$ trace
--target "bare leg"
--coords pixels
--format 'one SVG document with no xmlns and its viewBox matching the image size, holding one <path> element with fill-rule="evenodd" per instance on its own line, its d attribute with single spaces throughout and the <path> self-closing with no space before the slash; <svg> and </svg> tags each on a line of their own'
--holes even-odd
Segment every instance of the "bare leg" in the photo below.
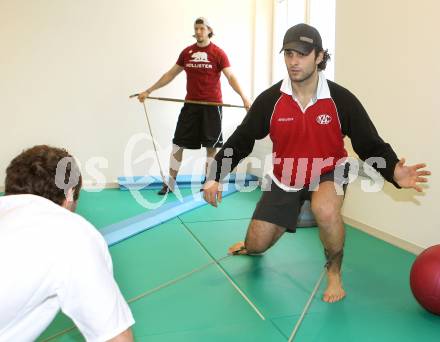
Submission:
<svg viewBox="0 0 440 342">
<path fill-rule="evenodd" d="M 341 300 L 346 294 L 343 288 L 342 283 L 341 267 L 345 237 L 345 230 L 342 219 L 341 212 L 343 201 L 343 195 L 337 195 L 334 182 L 326 181 L 319 185 L 319 190 L 312 192 L 312 198 L 311 205 L 312 211 L 318 223 L 320 238 L 323 245 L 327 259 L 327 276 L 328 284 L 323 296 L 323 301 L 331 303 Z"/>
<path fill-rule="evenodd" d="M 170 157 L 170 161 L 169 176 L 170 174 L 169 183 L 168 182 L 170 190 L 174 190 L 175 182 L 177 175 L 179 171 L 180 167 L 182 161 L 184 148 L 181 147 L 173 144 L 173 147 L 172 152 Z"/>
<path fill-rule="evenodd" d="M 249 225 L 246 236 L 245 242 L 239 242 L 235 244 L 229 248 L 229 253 L 242 255 L 243 254 L 259 254 L 263 253 L 268 249 L 274 245 L 283 234 L 285 232 L 285 228 L 279 226 L 268 222 L 259 220 L 253 219 Z"/>
<path fill-rule="evenodd" d="M 205 176 L 207 175 L 208 169 L 208 168 L 210 164 L 214 158 L 216 154 L 217 150 L 217 148 L 209 147 L 206 148 L 207 157 L 205 165 Z"/>
</svg>

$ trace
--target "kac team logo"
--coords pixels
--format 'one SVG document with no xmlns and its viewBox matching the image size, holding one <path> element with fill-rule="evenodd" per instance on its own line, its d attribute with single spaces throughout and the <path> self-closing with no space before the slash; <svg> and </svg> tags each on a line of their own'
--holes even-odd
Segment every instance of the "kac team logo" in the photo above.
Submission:
<svg viewBox="0 0 440 342">
<path fill-rule="evenodd" d="M 330 123 L 332 119 L 330 115 L 326 114 L 321 114 L 316 117 L 316 121 L 317 123 L 322 125 L 326 125 Z"/>
</svg>

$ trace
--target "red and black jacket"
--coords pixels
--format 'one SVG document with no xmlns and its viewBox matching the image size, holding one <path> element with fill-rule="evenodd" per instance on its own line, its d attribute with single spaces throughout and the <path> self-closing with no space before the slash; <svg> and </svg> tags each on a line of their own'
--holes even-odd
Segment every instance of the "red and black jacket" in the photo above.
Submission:
<svg viewBox="0 0 440 342">
<path fill-rule="evenodd" d="M 287 186 L 294 186 L 299 172 L 304 173 L 305 185 L 309 184 L 311 178 L 318 175 L 312 173 L 312 162 L 314 158 L 326 160 L 328 164 L 318 172 L 322 174 L 333 170 L 337 164 L 347 156 L 344 146 L 343 137 L 348 136 L 351 140 L 353 148 L 362 161 L 372 157 L 383 157 L 386 163 L 386 168 L 378 168 L 377 164 L 371 165 L 388 181 L 399 187 L 393 180 L 394 169 L 398 159 L 396 154 L 390 145 L 382 140 L 364 108 L 360 102 L 351 92 L 339 85 L 326 79 L 330 93 L 330 98 L 320 98 L 303 112 L 296 101 L 289 95 L 281 91 L 282 80 L 266 90 L 258 96 L 244 119 L 217 154 L 208 178 L 218 180 L 223 179 L 238 163 L 252 152 L 255 140 L 265 138 L 269 133 L 273 144 L 273 152 L 274 162 L 273 175 L 281 182 Z M 297 167 L 300 159 L 309 161 L 308 167 Z"/>
</svg>

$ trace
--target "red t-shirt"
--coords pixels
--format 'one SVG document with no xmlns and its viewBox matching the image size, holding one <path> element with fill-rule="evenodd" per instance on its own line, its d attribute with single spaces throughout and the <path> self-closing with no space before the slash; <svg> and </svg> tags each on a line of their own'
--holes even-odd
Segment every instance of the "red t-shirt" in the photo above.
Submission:
<svg viewBox="0 0 440 342">
<path fill-rule="evenodd" d="M 230 66 L 229 61 L 224 51 L 211 42 L 207 47 L 200 47 L 194 44 L 184 49 L 179 56 L 176 64 L 184 68 L 187 76 L 187 94 L 185 99 L 190 100 L 217 102 L 222 102 L 222 97 L 220 79 L 222 69 Z"/>
</svg>

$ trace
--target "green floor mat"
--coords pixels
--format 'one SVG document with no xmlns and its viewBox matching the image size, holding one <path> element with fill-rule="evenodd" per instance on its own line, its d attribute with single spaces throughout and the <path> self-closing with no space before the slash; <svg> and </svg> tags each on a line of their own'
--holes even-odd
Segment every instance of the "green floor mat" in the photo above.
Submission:
<svg viewBox="0 0 440 342">
<path fill-rule="evenodd" d="M 134 330 L 137 340 L 150 340 L 146 336 L 155 335 L 154 340 L 163 340 L 172 335 L 175 340 L 184 340 L 190 336 L 201 339 L 208 334 L 216 334 L 220 331 L 227 335 L 227 329 L 234 331 L 241 325 L 257 329 L 250 335 L 255 340 L 257 331 L 260 335 L 280 340 L 280 333 L 273 325 L 261 320 L 250 306 L 244 300 L 214 264 L 173 285 L 160 290 L 131 304 L 136 323 Z M 130 298 L 210 262 L 209 258 L 183 227 L 177 219 L 161 225 L 159 229 L 151 230 L 111 247 L 115 276 L 126 299 Z M 60 315 L 40 339 L 41 340 L 71 326 L 71 321 Z M 55 340 L 60 341 L 81 341 L 82 337 L 75 330 Z"/>
<path fill-rule="evenodd" d="M 115 278 L 120 286 L 122 292 L 127 299 L 153 288 L 212 261 L 198 246 L 191 237 L 183 228 L 178 219 L 174 219 L 161 225 L 154 229 L 146 231 L 136 236 L 111 247 L 110 250 L 113 261 Z"/>
<path fill-rule="evenodd" d="M 440 330 L 440 318 L 430 314 L 421 309 L 412 296 L 409 285 L 409 271 L 415 256 L 411 254 L 372 237 L 355 229 L 348 227 L 344 261 L 344 286 L 348 296 L 343 301 L 330 305 L 320 300 L 325 284 L 322 285 L 317 295 L 297 334 L 296 341 L 388 341 L 392 340 L 405 341 L 438 341 Z M 300 315 L 286 317 L 274 318 L 274 322 L 286 336 L 289 336 Z"/>
<path fill-rule="evenodd" d="M 261 191 L 258 189 L 250 192 L 237 192 L 225 198 L 224 199 L 217 208 L 210 205 L 207 205 L 192 211 L 185 213 L 179 217 L 185 222 L 212 221 L 221 220 L 240 219 L 251 218 L 256 204 L 261 196 Z"/>
<path fill-rule="evenodd" d="M 78 204 L 77 213 L 84 217 L 95 226 L 99 229 L 111 224 L 119 222 L 123 220 L 149 211 L 150 210 L 137 203 L 130 191 L 122 191 L 118 189 L 105 189 L 99 192 L 89 192 L 82 190 Z M 157 190 L 143 190 L 138 193 L 151 203 L 156 203 L 161 201 L 165 197 L 157 195 Z M 164 203 L 170 203 L 178 200 L 175 194 L 168 194 Z M 181 189 L 182 196 L 186 196 L 192 194 L 192 189 Z"/>
<path fill-rule="evenodd" d="M 276 245 L 262 256 L 255 257 L 241 256 L 230 257 L 220 262 L 223 268 L 265 316 L 267 320 L 263 322 L 214 264 L 204 270 L 135 302 L 131 306 L 136 322 L 134 329 L 136 341 L 212 341 L 269 342 L 286 341 L 300 315 L 323 268 L 324 258 L 317 228 L 298 230 L 297 234 L 285 234 Z M 409 286 L 409 271 L 415 256 L 348 226 L 344 262 L 344 286 L 348 295 L 343 301 L 333 304 L 324 303 L 321 299 L 325 286 L 323 282 L 299 330 L 295 341 L 398 341 L 437 341 L 440 333 L 440 318 L 424 311 L 412 297 Z M 215 259 L 224 257 L 229 246 L 238 241 L 243 240 L 256 203 L 261 195 L 260 190 L 249 193 L 236 193 L 224 199 L 219 208 L 204 206 L 135 236 L 109 248 L 113 259 L 115 276 L 124 295 L 128 299 L 208 263 L 212 260 L 185 229 L 190 230 Z M 123 194 L 105 191 L 102 198 L 82 195 L 81 213 L 104 226 L 138 214 L 144 209 Z M 45 333 L 46 337 L 73 324 L 66 318 L 60 315 Z M 75 330 L 56 341 L 82 341 L 79 331 Z"/>
<path fill-rule="evenodd" d="M 285 342 L 286 340 L 284 336 L 273 326 L 271 322 L 267 321 L 255 323 L 256 322 L 244 322 L 239 321 L 228 325 L 222 325 L 211 328 L 204 328 L 193 330 L 187 330 L 170 333 L 151 335 L 136 335 L 136 341 L 155 342 L 168 342 L 172 341 L 179 342 L 223 342 L 227 341 L 234 342 L 253 342 L 257 341 L 274 342 Z"/>
<path fill-rule="evenodd" d="M 268 318 L 301 312 L 310 291 L 321 274 L 324 262 L 322 251 L 316 229 L 301 230 L 296 234 L 285 234 L 274 247 L 261 256 L 236 256 L 224 263 L 224 268 L 263 313 Z M 232 221 L 210 222 L 209 225 L 202 223 L 185 223 L 217 259 L 225 254 L 228 246 L 244 238 L 247 227 L 248 220 Z"/>
<path fill-rule="evenodd" d="M 440 318 L 415 308 L 411 309 L 404 305 L 390 309 L 385 309 L 381 306 L 357 307 L 343 303 L 337 303 L 331 309 L 320 313 L 315 312 L 307 314 L 296 336 L 295 341 L 320 342 L 355 342 L 363 342 L 392 341 L 412 342 L 416 341 L 435 342 L 439 340 L 440 326 Z M 290 335 L 293 328 L 300 315 L 296 315 L 272 320 L 286 336 Z"/>
<path fill-rule="evenodd" d="M 267 325 L 267 321 L 263 321 L 231 285 L 225 277 L 213 266 L 189 278 L 137 302 L 132 305 L 133 313 L 137 320 L 137 324 L 134 329 L 136 337 L 142 337 L 152 335 L 172 334 L 186 332 L 194 332 L 198 330 L 209 330 L 212 335 L 207 340 L 217 340 L 216 335 L 220 335 L 224 327 L 238 324 L 259 329 L 268 330 L 271 335 L 280 335 L 275 327 Z M 228 340 L 233 340 L 233 336 L 229 336 Z"/>
</svg>

